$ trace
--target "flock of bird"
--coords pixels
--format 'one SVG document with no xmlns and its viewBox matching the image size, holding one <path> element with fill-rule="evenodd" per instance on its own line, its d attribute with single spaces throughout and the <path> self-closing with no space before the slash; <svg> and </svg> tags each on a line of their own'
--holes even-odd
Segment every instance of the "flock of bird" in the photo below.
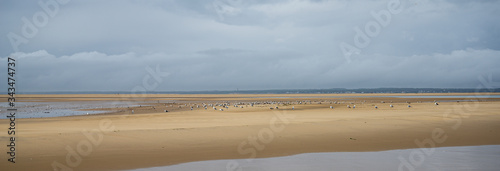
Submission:
<svg viewBox="0 0 500 171">
<path fill-rule="evenodd" d="M 257 105 L 263 106 L 267 105 L 268 106 L 270 105 L 275 107 L 268 107 L 272 110 L 275 109 L 279 109 L 280 105 L 286 106 L 290 105 L 313 104 L 313 101 L 309 100 L 304 100 L 298 101 L 293 102 L 287 101 L 267 101 L 259 102 L 261 101 L 249 102 L 231 102 L 227 101 L 223 102 L 205 103 L 197 104 L 198 103 L 179 105 L 178 108 L 182 108 L 184 106 L 189 107 L 190 110 L 194 110 L 196 108 L 202 108 L 206 110 L 210 108 L 214 110 L 223 111 L 229 109 L 230 106 L 236 108 L 253 107 Z M 347 108 L 351 109 L 356 109 L 356 105 L 352 102 L 349 102 L 348 103 Z M 347 102 L 342 102 L 334 101 L 330 101 L 330 104 L 343 104 Z M 314 101 L 315 104 L 321 104 L 326 101 Z M 408 109 L 412 107 L 410 102 L 406 102 Z M 389 107 L 394 108 L 394 104 L 390 104 Z M 333 109 L 336 108 L 332 105 L 328 108 Z M 373 108 L 377 109 L 379 108 L 376 104 Z M 291 110 L 295 110 L 295 106 L 292 106 Z M 436 101 L 435 104 L 436 106 L 439 105 Z M 379 103 L 385 103 L 383 100 Z M 169 112 L 166 109 L 165 112 Z"/>
</svg>

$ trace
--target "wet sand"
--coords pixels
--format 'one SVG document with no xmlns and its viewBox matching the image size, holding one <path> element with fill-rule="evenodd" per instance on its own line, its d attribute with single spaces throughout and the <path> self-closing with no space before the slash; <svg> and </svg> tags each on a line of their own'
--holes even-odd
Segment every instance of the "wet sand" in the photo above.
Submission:
<svg viewBox="0 0 500 171">
<path fill-rule="evenodd" d="M 289 156 L 268 158 L 260 158 L 249 161 L 245 159 L 217 160 L 193 162 L 168 166 L 128 170 L 131 171 L 181 171 L 204 170 L 225 170 L 228 163 L 236 165 L 244 171 L 273 171 L 277 170 L 298 171 L 314 170 L 315 171 L 327 171 L 336 170 L 347 171 L 351 170 L 362 171 L 371 171 L 375 170 L 392 171 L 400 171 L 415 170 L 419 171 L 438 170 L 469 170 L 496 171 L 500 166 L 498 159 L 500 156 L 500 145 L 488 145 L 484 146 L 469 146 L 441 147 L 433 148 L 428 155 L 420 149 L 406 149 L 370 152 L 350 152 L 308 153 Z"/>
<path fill-rule="evenodd" d="M 41 170 L 53 170 L 53 167 L 77 170 L 122 170 L 162 166 L 197 161 L 227 159 L 241 159 L 284 156 L 304 153 L 327 152 L 352 152 L 418 148 L 420 143 L 427 147 L 490 145 L 500 145 L 500 104 L 499 99 L 487 98 L 399 98 L 379 96 L 394 96 L 385 94 L 365 95 L 330 95 L 269 95 L 148 95 L 144 98 L 131 97 L 127 95 L 21 95 L 16 97 L 21 101 L 67 102 L 96 101 L 119 101 L 142 105 L 125 108 L 109 108 L 110 114 L 47 118 L 17 119 L 16 149 L 17 154 L 16 164 L 7 163 L 7 153 L 0 156 L 2 170 Z M 232 103 L 223 111 L 215 110 L 210 106 L 206 111 L 201 104 L 228 103 Z M 8 120 L 2 118 L 0 125 L 4 125 L 5 129 L 0 140 L 4 144 L 8 144 L 7 134 Z M 250 102 L 261 102 L 251 108 Z M 234 103 L 246 103 L 234 108 Z M 347 107 L 356 105 L 355 110 Z M 439 105 L 434 105 L 434 100 L 438 101 Z M 279 109 L 269 109 L 278 105 Z M 452 95 L 450 94 L 431 94 L 435 95 Z"/>
</svg>

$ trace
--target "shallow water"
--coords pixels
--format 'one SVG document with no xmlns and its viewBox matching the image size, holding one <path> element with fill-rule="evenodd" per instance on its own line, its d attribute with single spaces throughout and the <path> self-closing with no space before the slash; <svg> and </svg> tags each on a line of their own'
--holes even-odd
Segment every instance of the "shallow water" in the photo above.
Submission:
<svg viewBox="0 0 500 171">
<path fill-rule="evenodd" d="M 321 153 L 310 153 L 281 157 L 254 159 L 250 161 L 246 159 L 228 160 L 220 160 L 193 162 L 169 166 L 129 170 L 132 171 L 163 171 L 218 170 L 238 170 L 236 169 L 227 169 L 227 166 L 232 166 L 237 165 L 242 169 L 239 171 L 273 171 L 277 170 L 298 171 L 312 170 L 317 171 L 346 170 L 385 170 L 389 171 L 428 170 L 439 170 L 443 171 L 450 170 L 474 170 L 497 171 L 500 167 L 500 145 L 489 145 L 485 146 L 476 146 L 446 147 L 427 149 L 414 149 L 394 150 L 374 152 L 343 152 Z"/>
<path fill-rule="evenodd" d="M 478 96 L 472 95 L 461 95 L 443 96 L 435 96 L 431 95 L 427 96 L 423 95 L 421 96 L 384 96 L 387 97 L 406 98 L 453 98 L 468 99 L 473 98 L 471 99 L 488 98 L 500 98 L 500 95 L 476 95 Z"/>
<path fill-rule="evenodd" d="M 83 102 L 16 102 L 16 107 L 17 111 L 16 114 L 16 118 L 34 118 L 55 117 L 72 116 L 77 115 L 98 114 L 102 113 L 113 112 L 109 110 L 98 110 L 104 108 L 111 108 L 131 106 L 136 106 L 134 105 L 129 105 L 123 102 L 99 101 L 85 101 Z M 1 103 L 0 106 L 0 119 L 6 119 L 8 114 L 7 107 L 7 103 Z M 94 109 L 91 111 L 81 111 L 81 109 Z"/>
<path fill-rule="evenodd" d="M 321 96 L 321 94 L 317 96 L 276 96 L 256 97 L 247 97 L 250 98 L 271 98 L 269 99 L 276 98 L 326 98 L 434 98 L 438 99 L 443 98 L 448 98 L 469 99 L 474 99 L 493 98 L 500 98 L 500 95 L 476 95 L 478 96 L 472 95 L 457 95 L 443 96 L 423 95 L 412 95 L 392 96 L 382 96 L 384 95 L 378 96 L 377 95 L 371 96 Z M 349 100 L 347 99 L 339 99 L 342 100 Z"/>
</svg>

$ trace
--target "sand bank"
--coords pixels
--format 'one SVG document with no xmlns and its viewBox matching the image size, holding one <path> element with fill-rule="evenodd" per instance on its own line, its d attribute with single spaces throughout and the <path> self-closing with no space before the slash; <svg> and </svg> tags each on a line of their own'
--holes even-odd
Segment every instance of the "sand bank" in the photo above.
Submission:
<svg viewBox="0 0 500 171">
<path fill-rule="evenodd" d="M 325 97 L 311 98 L 297 98 L 298 94 L 288 98 L 261 98 L 257 95 L 219 95 L 152 95 L 143 101 L 133 103 L 147 103 L 151 106 L 123 108 L 113 114 L 49 118 L 17 119 L 17 153 L 16 164 L 7 163 L 7 155 L 0 155 L 2 170 L 34 170 L 52 170 L 54 165 L 59 168 L 65 167 L 77 170 L 121 170 L 161 166 L 197 161 L 227 159 L 240 159 L 285 156 L 304 153 L 327 152 L 354 152 L 417 148 L 422 145 L 429 147 L 487 145 L 500 144 L 500 114 L 500 102 L 495 99 L 475 99 L 475 101 L 454 101 L 463 99 L 446 98 L 447 102 L 441 102 L 436 106 L 433 99 L 419 98 L 364 97 L 340 98 Z M 40 95 L 33 97 L 25 95 L 25 100 L 59 101 L 102 100 L 125 100 L 117 95 Z M 194 107 L 195 105 L 223 103 L 233 103 L 223 111 Z M 6 132 L 8 120 L 2 119 L 0 124 L 5 126 L 0 142 L 7 145 Z M 272 104 L 245 105 L 233 106 L 236 101 L 245 102 L 264 102 Z M 345 107 L 356 105 L 355 109 Z M 269 109 L 278 105 L 279 109 Z M 300 100 L 304 104 L 297 104 Z M 129 113 L 134 109 L 134 114 Z M 168 109 L 168 113 L 163 112 Z"/>
</svg>

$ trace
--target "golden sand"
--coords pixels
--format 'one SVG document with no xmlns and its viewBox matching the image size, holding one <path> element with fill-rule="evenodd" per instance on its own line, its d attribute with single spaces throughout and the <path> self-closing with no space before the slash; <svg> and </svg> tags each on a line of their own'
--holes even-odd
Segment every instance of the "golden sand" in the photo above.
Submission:
<svg viewBox="0 0 500 171">
<path fill-rule="evenodd" d="M 267 95 L 147 95 L 143 98 L 126 95 L 20 95 L 16 97 L 21 101 L 94 101 L 103 100 L 114 101 L 118 100 L 151 105 L 147 106 L 117 109 L 111 114 L 51 118 L 17 119 L 16 164 L 8 164 L 5 146 L 8 142 L 6 131 L 10 122 L 5 119 L 0 120 L 0 125 L 5 128 L 0 139 L 2 143 L 1 170 L 51 170 L 65 167 L 75 170 L 118 170 L 162 166 L 194 161 L 225 159 L 238 159 L 283 156 L 303 153 L 353 151 L 375 151 L 427 147 L 486 145 L 500 144 L 500 102 L 493 98 L 467 102 L 455 102 L 465 98 L 399 98 L 379 96 L 394 96 L 389 94 L 359 95 L 332 94 L 322 95 L 315 94 Z M 202 103 L 210 104 L 231 102 L 230 108 L 223 111 L 203 108 Z M 237 109 L 232 105 L 236 102 L 257 102 L 293 102 L 294 104 L 280 104 L 240 105 Z M 176 100 L 176 104 L 170 103 L 160 103 L 161 100 Z M 436 106 L 433 100 L 446 100 L 451 102 L 441 102 Z M 311 101 L 303 104 L 297 104 L 297 101 Z M 450 94 L 424 94 L 428 95 L 452 95 Z M 356 105 L 355 110 L 347 107 Z M 406 96 L 423 94 L 402 94 Z M 278 105 L 279 109 L 269 109 Z M 456 95 L 472 95 L 470 94 L 452 94 Z M 471 98 L 467 100 L 478 100 Z"/>
</svg>

